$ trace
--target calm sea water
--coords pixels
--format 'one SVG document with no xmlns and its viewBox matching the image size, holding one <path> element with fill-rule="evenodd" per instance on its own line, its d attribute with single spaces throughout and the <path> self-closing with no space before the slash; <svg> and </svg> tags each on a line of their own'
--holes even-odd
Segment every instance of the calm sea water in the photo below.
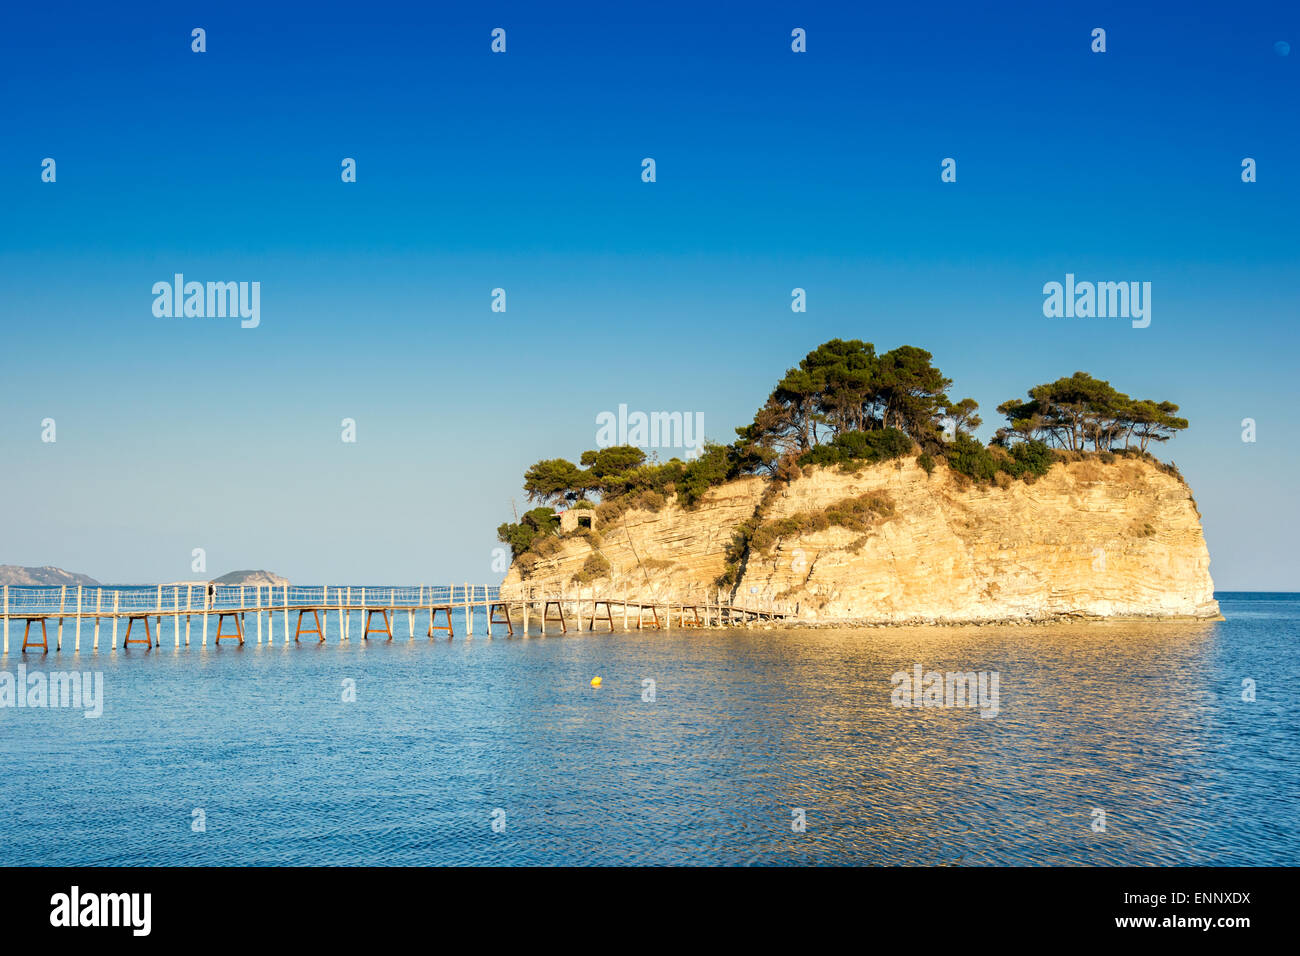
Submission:
<svg viewBox="0 0 1300 956">
<path fill-rule="evenodd" d="M 260 864 L 1300 864 L 1300 694 L 1300 595 L 1220 594 L 1225 623 L 837 631 L 685 631 L 407 642 L 404 618 L 394 644 L 259 645 L 27 655 L 28 670 L 99 670 L 104 680 L 104 716 L 86 720 L 78 710 L 0 708 L 0 864 L 159 865 Z M 926 670 L 998 672 L 1001 711 L 990 720 L 969 709 L 905 709 L 891 706 L 891 674 L 919 662 Z M 1256 681 L 1255 702 L 1241 700 L 1244 678 Z M 0 668 L 16 675 L 21 655 L 10 653 Z M 804 811 L 806 830 L 792 828 L 796 808 Z M 355 701 L 344 702 L 345 681 L 355 681 Z M 646 679 L 654 680 L 655 700 L 643 700 Z M 198 808 L 206 829 L 193 831 Z"/>
</svg>

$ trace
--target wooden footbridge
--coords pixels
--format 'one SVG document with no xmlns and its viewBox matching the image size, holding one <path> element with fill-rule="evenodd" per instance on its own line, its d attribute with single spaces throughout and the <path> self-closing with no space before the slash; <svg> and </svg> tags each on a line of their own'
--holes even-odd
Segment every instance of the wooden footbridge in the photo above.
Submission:
<svg viewBox="0 0 1300 956">
<path fill-rule="evenodd" d="M 407 587 L 255 585 L 211 585 L 199 583 L 129 587 L 3 587 L 3 653 L 10 653 L 11 629 L 21 628 L 21 651 L 81 650 L 83 639 L 96 652 L 106 631 L 110 649 L 136 647 L 160 647 L 169 635 L 174 646 L 207 645 L 211 626 L 214 646 L 227 641 L 275 644 L 277 629 L 281 643 L 324 642 L 332 615 L 335 622 L 334 637 L 349 642 L 355 627 L 359 639 L 395 639 L 405 611 L 407 640 L 422 630 L 425 637 L 455 637 L 456 618 L 472 638 L 477 614 L 490 638 L 495 625 L 507 635 L 541 633 L 609 629 L 656 629 L 749 626 L 793 616 L 790 607 L 773 600 L 728 598 L 720 589 L 695 586 L 682 592 L 642 595 L 604 593 L 598 588 L 550 591 L 528 586 L 451 585 Z"/>
</svg>

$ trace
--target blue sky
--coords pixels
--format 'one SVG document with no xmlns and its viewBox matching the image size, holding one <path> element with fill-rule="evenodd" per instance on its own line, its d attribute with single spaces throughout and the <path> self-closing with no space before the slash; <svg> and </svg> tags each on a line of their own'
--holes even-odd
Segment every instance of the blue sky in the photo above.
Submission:
<svg viewBox="0 0 1300 956">
<path fill-rule="evenodd" d="M 875 11 L 859 4 L 612 4 L 358 5 L 341 14 L 301 5 L 164 4 L 6 8 L 0 28 L 3 137 L 0 141 L 0 315 L 6 354 L 0 384 L 0 563 L 55 564 L 113 582 L 189 578 L 191 549 L 206 548 L 209 572 L 265 566 L 301 582 L 490 581 L 496 525 L 509 518 L 527 464 L 595 446 L 595 415 L 618 408 L 703 412 L 708 436 L 729 441 L 789 365 L 830 336 L 923 346 L 985 413 L 1034 384 L 1084 368 L 1131 394 L 1179 402 L 1193 427 L 1165 448 L 1195 489 L 1220 589 L 1297 589 L 1297 333 L 1300 50 L 1279 56 L 1275 42 L 1300 43 L 1296 5 L 1170 4 L 1162 13 L 1116 4 L 933 5 Z M 1070 272 L 1084 279 L 1152 282 L 1152 326 L 1138 330 L 1122 319 L 1044 319 L 1041 286 Z M 261 326 L 242 330 L 237 320 L 155 318 L 150 287 L 179 271 L 190 279 L 261 282 Z M 790 312 L 791 288 L 807 289 L 808 313 Z M 492 28 L 507 29 L 507 53 L 489 52 Z M 808 53 L 790 52 L 792 28 L 807 29 Z M 341 158 L 357 159 L 357 183 L 340 182 Z M 958 182 L 940 183 L 942 158 L 957 159 Z M 207 53 L 191 53 L 191 28 L 207 29 Z M 1258 161 L 1258 183 L 1241 183 L 1242 158 Z M 1107 29 L 1107 53 L 1090 52 L 1092 28 Z M 356 419 L 358 442 L 340 441 L 341 419 Z M 57 182 L 40 182 L 42 158 L 57 160 Z M 1257 419 L 1258 442 L 1240 441 L 1244 417 Z M 507 291 L 507 313 L 489 311 L 495 287 Z M 57 443 L 39 441 L 45 417 L 57 421 Z M 657 182 L 641 182 L 642 158 L 656 159 Z"/>
</svg>

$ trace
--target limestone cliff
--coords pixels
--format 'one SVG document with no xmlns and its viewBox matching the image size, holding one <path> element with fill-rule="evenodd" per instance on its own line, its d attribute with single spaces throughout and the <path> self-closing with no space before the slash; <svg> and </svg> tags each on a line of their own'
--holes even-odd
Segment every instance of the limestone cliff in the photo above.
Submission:
<svg viewBox="0 0 1300 956">
<path fill-rule="evenodd" d="M 1033 483 L 971 484 L 941 465 L 929 475 L 911 459 L 874 465 L 849 474 L 834 467 L 805 468 L 802 476 L 785 485 L 749 477 L 712 489 L 692 511 L 670 503 L 657 512 L 630 510 L 589 532 L 567 535 L 529 571 L 524 583 L 575 592 L 575 576 L 589 578 L 588 587 L 607 593 L 660 598 L 713 586 L 728 569 L 728 545 L 747 520 L 753 542 L 733 568 L 725 594 L 786 602 L 803 620 L 885 623 L 1047 620 L 1065 617 L 1217 617 L 1207 550 L 1191 490 L 1178 478 L 1147 461 L 1122 458 L 1108 464 L 1093 460 L 1057 464 Z M 836 521 L 836 513 L 866 501 L 858 519 Z M 522 581 L 518 564 L 506 575 L 507 586 Z"/>
</svg>

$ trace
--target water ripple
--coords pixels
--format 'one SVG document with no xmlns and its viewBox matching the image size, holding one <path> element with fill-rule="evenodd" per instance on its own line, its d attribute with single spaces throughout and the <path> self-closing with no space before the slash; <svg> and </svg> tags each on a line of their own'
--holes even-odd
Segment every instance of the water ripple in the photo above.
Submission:
<svg viewBox="0 0 1300 956">
<path fill-rule="evenodd" d="M 1223 623 L 916 630 L 699 632 L 285 647 L 278 645 L 28 657 L 29 670 L 102 670 L 106 687 L 104 717 L 86 720 L 77 710 L 0 708 L 1 863 L 119 865 L 608 864 L 1287 864 L 1300 863 L 1290 824 L 1296 817 L 1300 602 L 1223 600 Z M 892 707 L 890 675 L 916 663 L 935 671 L 996 671 L 1000 678 L 1000 713 L 990 720 L 969 709 Z M 1242 701 L 1242 678 L 1257 680 L 1257 701 Z M 645 678 L 655 680 L 655 701 L 642 700 Z M 345 680 L 355 681 L 356 702 L 343 701 Z"/>
</svg>

